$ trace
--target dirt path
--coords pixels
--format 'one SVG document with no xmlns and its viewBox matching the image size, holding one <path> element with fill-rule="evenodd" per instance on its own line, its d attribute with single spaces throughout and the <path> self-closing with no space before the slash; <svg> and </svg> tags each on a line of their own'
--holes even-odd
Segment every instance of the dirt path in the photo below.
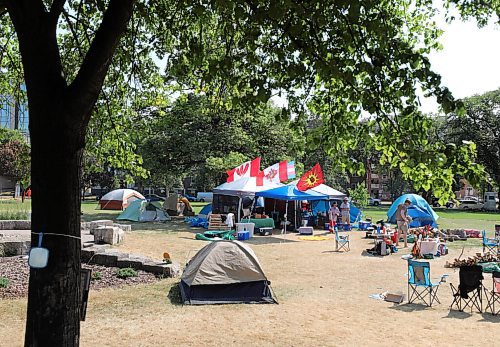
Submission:
<svg viewBox="0 0 500 347">
<path fill-rule="evenodd" d="M 363 250 L 371 246 L 372 241 L 362 239 L 363 233 L 352 232 L 351 253 L 333 253 L 334 241 L 300 241 L 296 235 L 288 235 L 285 239 L 278 237 L 256 237 L 248 242 L 256 253 L 275 291 L 279 305 L 227 305 L 190 307 L 173 304 L 168 296 L 176 280 L 164 280 L 156 284 L 105 290 L 91 293 L 86 322 L 82 323 L 81 346 L 213 346 L 227 345 L 246 346 L 336 346 L 343 345 L 426 346 L 431 345 L 458 346 L 490 345 L 500 335 L 500 318 L 487 314 L 450 312 L 451 294 L 448 284 L 442 285 L 438 292 L 442 304 L 429 309 L 419 305 L 397 305 L 368 298 L 370 294 L 377 294 L 385 291 L 406 293 L 406 262 L 399 257 L 406 251 L 382 258 L 363 255 Z M 175 259 L 183 263 L 206 243 L 194 240 L 192 232 L 179 232 L 175 234 L 153 233 L 127 233 L 125 243 L 120 249 L 157 258 L 166 250 Z M 25 304 L 23 300 L 0 301 L 0 346 L 17 346 L 22 344 Z M 458 272 L 444 267 L 445 261 L 457 257 L 461 250 L 451 250 L 448 256 L 431 260 L 431 277 L 449 274 L 449 282 L 458 283 Z M 491 286 L 491 275 L 486 275 L 485 285 Z M 468 249 L 464 255 L 476 253 L 480 249 Z"/>
</svg>

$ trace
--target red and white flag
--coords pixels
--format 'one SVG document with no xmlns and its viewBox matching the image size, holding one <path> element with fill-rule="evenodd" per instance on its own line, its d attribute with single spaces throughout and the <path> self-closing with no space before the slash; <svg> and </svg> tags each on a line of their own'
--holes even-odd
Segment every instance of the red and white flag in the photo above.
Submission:
<svg viewBox="0 0 500 347">
<path fill-rule="evenodd" d="M 231 170 L 227 171 L 228 177 L 226 182 L 232 182 L 239 179 L 243 177 L 257 177 L 259 173 L 260 169 L 260 162 L 261 158 L 257 156 L 254 160 L 246 162 L 235 168 Z"/>
<path fill-rule="evenodd" d="M 289 162 L 285 160 L 270 166 L 259 173 L 257 177 L 257 186 L 262 186 L 266 183 L 277 183 L 286 181 L 290 179 L 295 178 L 295 169 L 293 161 Z"/>
</svg>

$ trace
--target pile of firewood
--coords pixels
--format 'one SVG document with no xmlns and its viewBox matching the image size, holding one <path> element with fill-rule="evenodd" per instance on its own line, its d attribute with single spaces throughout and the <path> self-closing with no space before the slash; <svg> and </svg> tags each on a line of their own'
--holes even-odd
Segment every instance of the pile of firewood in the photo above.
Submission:
<svg viewBox="0 0 500 347">
<path fill-rule="evenodd" d="M 461 259 L 457 258 L 452 262 L 446 262 L 445 267 L 450 268 L 457 268 L 463 266 L 468 266 L 477 265 L 478 263 L 495 262 L 500 262 L 500 257 L 490 253 L 483 254 L 479 253 L 476 253 L 476 255 L 472 257 L 470 257 L 466 259 Z"/>
</svg>

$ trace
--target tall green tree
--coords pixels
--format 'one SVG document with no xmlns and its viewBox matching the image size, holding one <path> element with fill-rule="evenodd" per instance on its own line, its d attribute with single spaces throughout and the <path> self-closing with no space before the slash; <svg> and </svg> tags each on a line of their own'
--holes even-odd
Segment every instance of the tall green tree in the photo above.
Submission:
<svg viewBox="0 0 500 347">
<path fill-rule="evenodd" d="M 464 115 L 451 114 L 448 120 L 447 135 L 450 140 L 457 144 L 464 143 L 472 143 L 477 147 L 478 162 L 483 165 L 486 172 L 497 187 L 500 187 L 500 89 L 479 95 L 472 96 L 464 99 L 465 111 Z"/>
<path fill-rule="evenodd" d="M 0 36 L 2 40 L 2 68 L 9 62 L 10 81 L 24 80 L 30 115 L 33 202 L 32 227 L 34 232 L 45 230 L 57 235 L 45 235 L 44 245 L 51 250 L 48 266 L 43 269 L 31 269 L 30 277 L 25 345 L 77 346 L 80 333 L 79 319 L 80 277 L 80 192 L 82 155 L 93 110 L 102 104 L 114 105 L 101 120 L 111 121 L 117 98 L 122 107 L 133 110 L 141 102 L 158 100 L 155 95 L 159 80 L 179 90 L 189 89 L 206 95 L 212 103 L 228 109 L 237 102 L 248 106 L 267 101 L 273 92 L 286 91 L 290 107 L 299 116 L 314 95 L 314 107 L 323 114 L 331 107 L 330 117 L 340 119 L 343 128 L 348 129 L 356 123 L 362 111 L 367 111 L 383 126 L 397 127 L 397 133 L 385 131 L 379 143 L 388 159 L 396 156 L 406 170 L 414 170 L 422 185 L 438 181 L 431 174 L 444 169 L 438 165 L 422 167 L 405 164 L 423 152 L 428 157 L 444 149 L 402 140 L 417 129 L 425 131 L 425 122 L 417 116 L 417 87 L 436 97 L 446 111 L 454 110 L 456 104 L 449 90 L 442 86 L 440 77 L 432 71 L 426 54 L 438 45 L 436 39 L 439 33 L 431 19 L 434 11 L 431 0 L 292 1 L 248 0 L 155 1 L 131 0 L 89 1 L 65 0 L 0 0 Z M 154 55 L 167 61 L 164 79 L 159 76 Z M 487 14 L 494 13 L 494 9 L 479 5 Z M 3 81 L 2 91 L 15 92 Z M 60 209 L 52 209 L 56 195 Z M 119 112 L 124 118 L 132 116 L 126 112 Z"/>
<path fill-rule="evenodd" d="M 151 174 L 153 178 L 158 178 L 157 184 L 161 186 L 171 182 L 171 178 L 193 176 L 199 189 L 210 189 L 222 182 L 226 176 L 225 172 L 247 160 L 262 156 L 262 166 L 265 167 L 281 160 L 294 158 L 303 149 L 304 141 L 299 131 L 295 130 L 293 122 L 287 117 L 283 116 L 280 109 L 264 103 L 259 105 L 252 110 L 246 110 L 240 107 L 235 107 L 230 110 L 221 110 L 212 108 L 206 97 L 198 97 L 191 95 L 186 100 L 180 99 L 148 126 L 151 132 L 142 139 L 139 150 L 144 160 L 144 166 Z"/>
<path fill-rule="evenodd" d="M 15 130 L 0 128 L 0 175 L 10 177 L 20 182 L 25 186 L 29 185 L 30 169 L 30 147 L 21 133 Z"/>
</svg>

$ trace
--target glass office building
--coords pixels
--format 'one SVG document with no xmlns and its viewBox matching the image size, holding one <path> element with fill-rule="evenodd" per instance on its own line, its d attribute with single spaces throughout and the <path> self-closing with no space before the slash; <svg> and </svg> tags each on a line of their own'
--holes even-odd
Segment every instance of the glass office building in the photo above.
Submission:
<svg viewBox="0 0 500 347">
<path fill-rule="evenodd" d="M 0 127 L 20 130 L 28 139 L 29 135 L 29 115 L 27 105 L 23 103 L 16 102 L 14 98 L 7 96 L 0 96 Z"/>
</svg>

